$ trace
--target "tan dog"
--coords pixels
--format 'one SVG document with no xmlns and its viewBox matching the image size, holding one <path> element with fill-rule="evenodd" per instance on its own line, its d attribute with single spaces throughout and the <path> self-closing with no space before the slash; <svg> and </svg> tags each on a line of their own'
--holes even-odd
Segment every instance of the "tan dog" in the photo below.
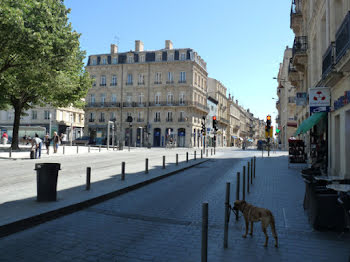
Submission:
<svg viewBox="0 0 350 262">
<path fill-rule="evenodd" d="M 268 225 L 272 225 L 271 226 L 272 233 L 275 239 L 275 247 L 278 247 L 278 239 L 275 227 L 275 221 L 273 216 L 270 210 L 263 208 L 256 207 L 250 204 L 243 200 L 235 200 L 233 209 L 237 211 L 241 211 L 243 214 L 245 221 L 246 226 L 246 230 L 245 235 L 243 235 L 244 239 L 247 236 L 249 227 L 249 223 L 250 221 L 251 228 L 250 235 L 253 235 L 253 223 L 256 222 L 261 221 L 262 229 L 266 237 L 264 246 L 266 247 L 268 243 L 268 239 L 267 230 Z"/>
</svg>

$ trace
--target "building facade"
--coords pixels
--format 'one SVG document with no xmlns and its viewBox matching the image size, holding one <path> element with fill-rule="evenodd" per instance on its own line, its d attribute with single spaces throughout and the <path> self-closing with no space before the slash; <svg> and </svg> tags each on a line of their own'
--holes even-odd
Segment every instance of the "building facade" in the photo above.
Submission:
<svg viewBox="0 0 350 262">
<path fill-rule="evenodd" d="M 169 141 L 174 141 L 178 147 L 196 147 L 202 145 L 201 132 L 201 119 L 208 114 L 209 110 L 207 106 L 207 79 L 206 62 L 191 48 L 174 49 L 171 41 L 166 40 L 164 49 L 153 51 L 145 51 L 143 43 L 137 39 L 134 51 L 119 53 L 116 45 L 112 45 L 110 54 L 90 55 L 86 69 L 95 80 L 95 81 L 86 98 L 86 116 L 85 127 L 86 133 L 101 140 L 106 140 L 108 120 L 114 122 L 116 126 L 116 135 L 114 139 L 121 144 L 143 146 L 147 145 L 158 147 L 166 146 Z M 132 118 L 132 123 L 127 122 L 128 117 Z"/>
<path fill-rule="evenodd" d="M 295 70 L 291 72 L 289 77 L 292 83 L 294 82 L 297 87 L 297 92 L 307 92 L 309 87 L 327 87 L 330 89 L 331 103 L 331 109 L 327 116 L 326 121 L 320 121 L 320 123 L 303 137 L 307 141 L 312 145 L 318 140 L 328 141 L 328 175 L 350 178 L 350 106 L 349 102 L 350 94 L 350 54 L 349 50 L 350 46 L 350 0 L 326 0 L 312 1 L 292 0 L 291 21 L 291 27 L 295 34 L 295 39 L 293 47 L 292 64 Z M 301 106 L 297 111 L 299 124 L 309 116 L 308 106 Z M 308 156 L 313 157 L 313 149 L 311 145 Z"/>
</svg>

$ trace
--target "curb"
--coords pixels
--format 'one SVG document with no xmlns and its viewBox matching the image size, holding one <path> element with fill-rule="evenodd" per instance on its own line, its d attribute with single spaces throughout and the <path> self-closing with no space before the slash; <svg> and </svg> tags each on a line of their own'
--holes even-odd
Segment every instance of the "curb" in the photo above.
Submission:
<svg viewBox="0 0 350 262">
<path fill-rule="evenodd" d="M 27 218 L 16 221 L 5 225 L 0 226 L 0 238 L 22 231 L 38 225 L 55 219 L 87 208 L 118 196 L 140 188 L 147 185 L 168 177 L 183 171 L 211 160 L 212 159 L 206 159 L 202 161 L 191 165 L 150 179 L 115 191 L 96 197 L 74 204 L 51 211 L 47 212 Z"/>
</svg>

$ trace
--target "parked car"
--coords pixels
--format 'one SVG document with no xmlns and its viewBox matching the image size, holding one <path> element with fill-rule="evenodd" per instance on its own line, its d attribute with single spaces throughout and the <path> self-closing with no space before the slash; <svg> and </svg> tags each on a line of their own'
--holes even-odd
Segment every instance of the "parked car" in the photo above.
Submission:
<svg viewBox="0 0 350 262">
<path fill-rule="evenodd" d="M 80 137 L 72 141 L 74 145 L 85 145 L 85 146 L 89 144 L 90 140 L 90 137 L 88 136 L 82 136 L 84 137 Z"/>
</svg>

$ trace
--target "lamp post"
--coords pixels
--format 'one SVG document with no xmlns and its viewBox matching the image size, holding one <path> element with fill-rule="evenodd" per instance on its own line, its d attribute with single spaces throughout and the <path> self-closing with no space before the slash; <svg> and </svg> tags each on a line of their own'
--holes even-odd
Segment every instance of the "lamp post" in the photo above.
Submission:
<svg viewBox="0 0 350 262">
<path fill-rule="evenodd" d="M 71 118 L 71 122 L 70 135 L 70 146 L 72 146 L 72 142 L 73 138 L 72 140 L 73 136 L 73 113 L 70 114 Z"/>
</svg>

